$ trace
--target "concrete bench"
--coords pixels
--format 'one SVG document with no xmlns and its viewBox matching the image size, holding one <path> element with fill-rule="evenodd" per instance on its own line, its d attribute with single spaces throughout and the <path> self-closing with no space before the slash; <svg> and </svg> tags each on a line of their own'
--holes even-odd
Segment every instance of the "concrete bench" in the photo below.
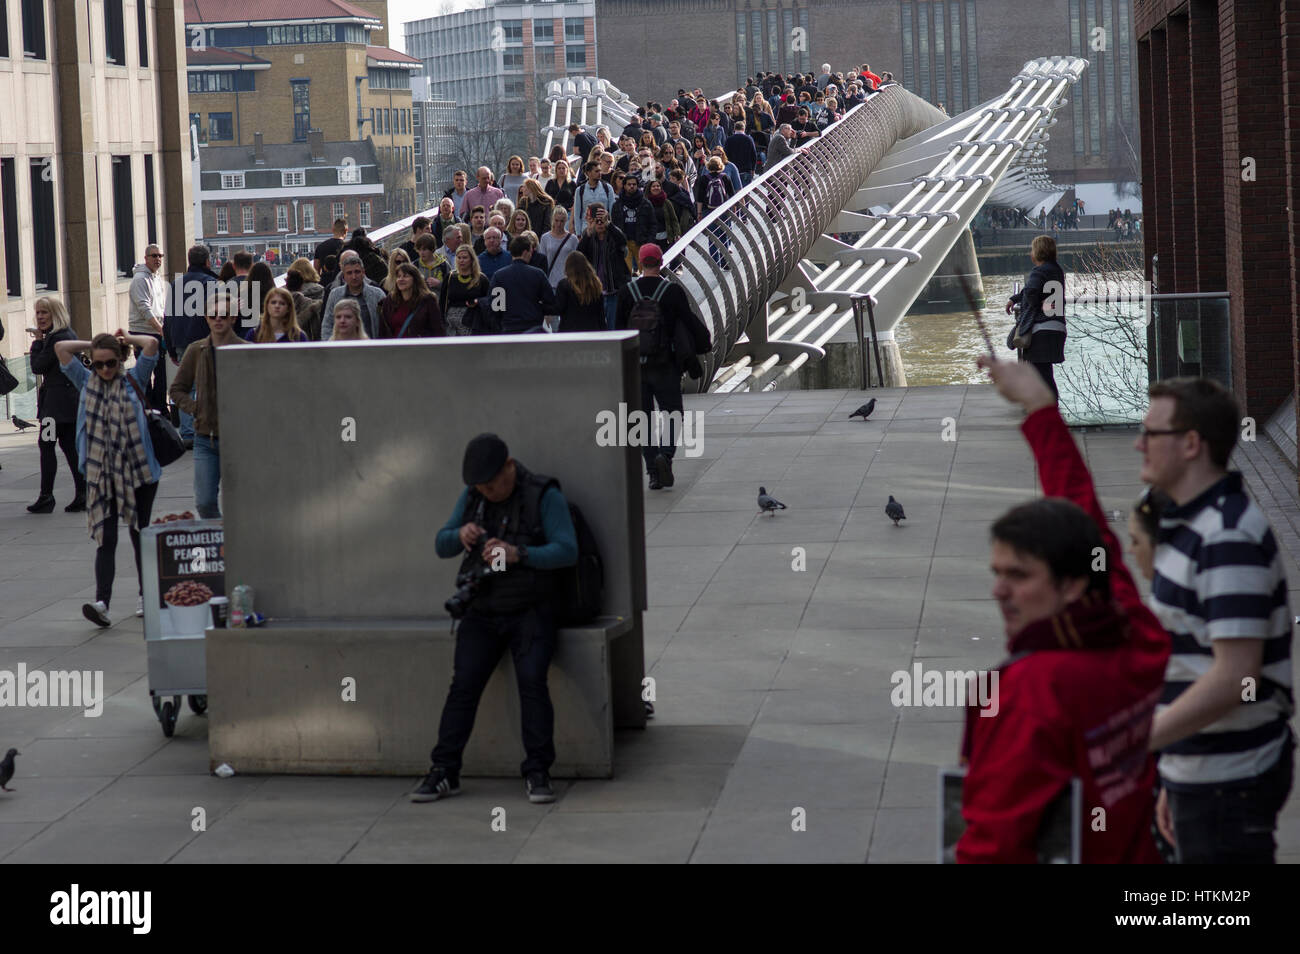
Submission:
<svg viewBox="0 0 1300 954">
<path fill-rule="evenodd" d="M 291 620 L 256 629 L 207 630 L 207 680 L 209 701 L 209 750 L 212 768 L 226 761 L 239 773 L 421 775 L 427 770 L 453 668 L 454 640 L 448 618 L 424 620 Z M 640 695 L 641 634 L 631 618 L 604 617 L 587 626 L 561 629 L 548 680 L 555 711 L 556 777 L 613 777 L 613 726 L 645 725 Z M 464 775 L 516 777 L 523 757 L 518 693 L 511 656 L 507 651 L 484 692 L 464 761 Z M 344 701 L 349 677 L 356 701 Z"/>
</svg>

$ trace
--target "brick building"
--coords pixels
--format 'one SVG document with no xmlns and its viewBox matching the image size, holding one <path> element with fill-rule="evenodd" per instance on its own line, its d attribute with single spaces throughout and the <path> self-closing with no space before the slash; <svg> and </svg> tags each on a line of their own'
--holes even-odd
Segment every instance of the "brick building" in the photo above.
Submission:
<svg viewBox="0 0 1300 954">
<path fill-rule="evenodd" d="M 456 101 L 458 131 L 456 165 L 469 168 L 485 163 L 500 174 L 509 155 L 537 155 L 539 129 L 550 120 L 545 101 L 547 83 L 566 76 L 594 76 L 598 71 L 594 0 L 540 0 L 533 2 L 498 0 L 482 8 L 404 23 L 406 49 L 423 64 L 431 98 Z"/>
<path fill-rule="evenodd" d="M 326 141 L 368 140 L 373 144 L 387 196 L 376 215 L 376 224 L 414 212 L 415 196 L 411 76 L 420 69 L 419 61 L 382 44 L 387 35 L 387 3 L 382 0 L 187 0 L 185 5 L 190 124 L 197 126 L 202 144 L 251 146 L 258 132 L 266 144 L 305 143 L 310 129 L 320 129 Z"/>
<path fill-rule="evenodd" d="M 1228 292 L 1230 380 L 1245 412 L 1263 424 L 1296 390 L 1297 278 L 1296 220 L 1300 197 L 1300 4 L 1293 0 L 1135 0 L 1140 86 L 1146 275 L 1161 293 Z"/>
<path fill-rule="evenodd" d="M 385 192 L 373 145 L 368 141 L 326 142 L 320 130 L 310 130 L 307 143 L 263 144 L 255 133 L 253 146 L 211 146 L 198 150 L 198 169 L 194 179 L 196 240 L 211 248 L 220 262 L 242 249 L 280 265 L 300 256 L 309 257 L 317 244 L 331 235 L 333 220 L 346 217 L 350 229 L 378 226 Z"/>
<path fill-rule="evenodd" d="M 1082 83 L 1070 92 L 1071 105 L 1059 113 L 1048 144 L 1047 172 L 1061 182 L 1136 184 L 1139 176 L 1135 45 L 1132 30 L 1132 0 L 1041 0 L 1030 5 L 1018 0 L 594 0 L 602 75 L 641 104 L 650 98 L 666 103 L 680 87 L 699 87 L 712 96 L 731 90 L 758 71 L 819 72 L 822 62 L 841 72 L 868 62 L 877 73 L 886 69 L 911 91 L 955 115 L 1005 91 L 1025 62 L 1039 56 L 1072 54 L 1090 60 Z"/>
<path fill-rule="evenodd" d="M 185 139 L 185 88 L 181 0 L 100 0 L 94 4 L 28 0 L 0 4 L 0 248 L 5 295 L 0 297 L 0 317 L 5 329 L 0 354 L 23 384 L 10 397 L 10 410 L 35 411 L 26 356 L 35 300 L 46 295 L 60 299 L 68 308 L 77 335 L 83 338 L 127 324 L 131 272 L 149 242 L 163 246 L 166 269 L 184 268 L 187 237 L 191 231 L 190 166 Z"/>
</svg>

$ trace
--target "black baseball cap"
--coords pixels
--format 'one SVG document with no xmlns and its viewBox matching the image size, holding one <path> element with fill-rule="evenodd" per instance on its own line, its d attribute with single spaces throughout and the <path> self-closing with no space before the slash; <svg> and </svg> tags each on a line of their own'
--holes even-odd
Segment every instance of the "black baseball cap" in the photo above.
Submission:
<svg viewBox="0 0 1300 954">
<path fill-rule="evenodd" d="M 467 445 L 464 457 L 462 471 L 463 479 L 467 486 L 486 483 L 492 480 L 504 468 L 509 456 L 507 446 L 497 435 L 490 433 L 476 435 Z"/>
</svg>

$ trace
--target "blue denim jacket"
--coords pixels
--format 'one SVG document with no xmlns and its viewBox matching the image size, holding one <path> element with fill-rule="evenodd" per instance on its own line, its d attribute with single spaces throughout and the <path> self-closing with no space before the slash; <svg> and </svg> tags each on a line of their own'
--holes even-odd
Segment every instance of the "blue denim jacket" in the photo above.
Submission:
<svg viewBox="0 0 1300 954">
<path fill-rule="evenodd" d="M 92 373 L 75 356 L 66 364 L 61 365 L 61 370 L 78 389 L 80 393 L 76 422 L 76 443 L 79 459 L 79 468 L 84 474 L 86 462 L 85 401 L 84 389 Z M 129 399 L 135 407 L 137 422 L 147 456 L 151 478 L 150 483 L 157 482 L 161 476 L 161 469 L 154 452 L 148 429 L 145 408 L 134 388 L 124 381 Z M 159 358 L 141 355 L 131 369 L 125 373 L 132 375 L 144 390 Z"/>
</svg>

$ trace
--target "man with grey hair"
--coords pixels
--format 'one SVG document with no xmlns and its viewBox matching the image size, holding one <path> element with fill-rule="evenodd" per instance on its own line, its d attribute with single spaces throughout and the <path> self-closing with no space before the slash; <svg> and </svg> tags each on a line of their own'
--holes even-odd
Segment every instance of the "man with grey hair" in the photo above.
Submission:
<svg viewBox="0 0 1300 954">
<path fill-rule="evenodd" d="M 158 340 L 161 349 L 169 286 L 162 273 L 163 254 L 159 245 L 151 244 L 145 250 L 144 263 L 134 265 L 129 292 L 129 332 L 134 335 L 148 335 Z M 150 407 L 165 412 L 167 408 L 166 360 L 160 360 L 154 369 L 146 394 Z M 140 346 L 135 346 L 136 357 L 141 354 Z"/>
<path fill-rule="evenodd" d="M 767 153 L 765 168 L 772 168 L 783 159 L 797 151 L 791 142 L 793 135 L 793 128 L 788 122 L 778 126 L 777 135 L 772 137 Z"/>
<path fill-rule="evenodd" d="M 511 255 L 503 246 L 503 231 L 496 227 L 491 227 L 485 231 L 483 238 L 485 247 L 483 252 L 479 256 L 480 269 L 483 275 L 490 282 L 497 271 L 511 264 Z"/>
<path fill-rule="evenodd" d="M 340 282 L 330 292 L 325 306 L 321 332 L 321 340 L 329 340 L 332 335 L 334 322 L 334 308 L 339 301 L 345 298 L 356 299 L 361 313 L 362 324 L 370 338 L 378 337 L 379 306 L 386 294 L 382 288 L 368 281 L 361 256 L 355 250 L 347 250 L 340 256 Z"/>
<path fill-rule="evenodd" d="M 831 66 L 828 62 L 821 65 L 821 73 L 817 80 L 817 88 L 824 91 L 831 79 Z"/>
</svg>

